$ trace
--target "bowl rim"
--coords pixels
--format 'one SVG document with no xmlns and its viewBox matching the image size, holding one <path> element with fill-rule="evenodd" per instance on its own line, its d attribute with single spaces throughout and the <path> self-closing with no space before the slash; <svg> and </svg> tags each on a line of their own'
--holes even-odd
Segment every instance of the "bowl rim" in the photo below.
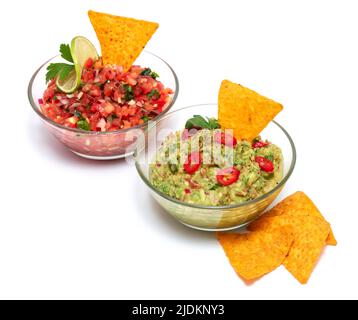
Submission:
<svg viewBox="0 0 358 320">
<path fill-rule="evenodd" d="M 36 103 L 32 94 L 34 82 L 37 76 L 41 69 L 51 61 L 60 56 L 61 55 L 56 55 L 45 62 L 37 69 L 31 78 L 27 88 L 27 92 L 29 101 L 32 108 L 39 117 L 46 122 L 52 125 L 61 129 L 81 134 L 92 135 L 96 136 L 103 135 L 110 135 L 122 133 L 125 133 L 132 130 L 146 128 L 149 123 L 145 123 L 125 129 L 123 129 L 112 131 L 103 131 L 105 132 L 97 131 L 85 131 L 80 129 L 74 128 L 70 128 L 55 122 L 47 117 L 41 112 Z M 149 51 L 143 50 L 142 53 L 148 54 L 158 59 L 164 63 L 169 69 L 172 73 L 174 80 L 176 88 L 173 96 L 171 101 L 165 109 L 161 113 L 150 121 L 157 121 L 161 119 L 173 106 L 177 99 L 179 92 L 179 80 L 177 75 L 172 67 L 163 59 L 157 55 Z"/>
<path fill-rule="evenodd" d="M 184 206 L 191 208 L 199 209 L 203 209 L 215 211 L 216 210 L 235 209 L 243 207 L 254 204 L 263 200 L 267 198 L 274 193 L 282 188 L 286 183 L 292 174 L 294 170 L 296 162 L 297 157 L 296 148 L 294 143 L 291 137 L 287 131 L 279 123 L 274 120 L 270 121 L 275 124 L 285 135 L 289 141 L 291 147 L 292 153 L 292 160 L 289 169 L 286 174 L 280 182 L 273 189 L 257 198 L 241 203 L 229 205 L 219 206 L 209 206 L 189 203 L 173 198 L 153 187 L 149 181 L 143 173 L 138 162 L 137 155 L 138 147 L 138 143 L 134 152 L 135 164 L 136 168 L 139 175 L 144 182 L 149 188 L 160 196 L 171 202 Z M 168 117 L 182 110 L 197 107 L 210 105 L 211 106 L 217 105 L 217 103 L 206 103 L 200 104 L 192 105 L 178 109 L 166 114 L 165 117 L 163 117 L 146 129 L 146 133 L 152 128 L 159 122 L 164 120 Z"/>
</svg>

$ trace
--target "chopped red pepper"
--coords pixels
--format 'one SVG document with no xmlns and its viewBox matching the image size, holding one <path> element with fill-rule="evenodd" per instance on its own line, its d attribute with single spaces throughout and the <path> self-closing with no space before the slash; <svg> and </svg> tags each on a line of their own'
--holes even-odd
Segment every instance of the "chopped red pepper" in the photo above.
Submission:
<svg viewBox="0 0 358 320">
<path fill-rule="evenodd" d="M 183 191 L 187 194 L 190 194 L 191 192 L 191 190 L 187 188 Z"/>
<path fill-rule="evenodd" d="M 234 167 L 230 167 L 228 168 L 222 169 L 217 172 L 216 178 L 219 184 L 226 186 L 230 185 L 234 183 L 239 179 L 240 175 L 240 171 Z"/>
<path fill-rule="evenodd" d="M 267 146 L 271 143 L 268 142 L 260 141 L 257 141 L 253 142 L 252 146 L 254 149 L 258 148 L 262 148 Z"/>
<path fill-rule="evenodd" d="M 198 152 L 197 151 L 190 153 L 187 160 L 184 166 L 184 170 L 189 174 L 194 174 L 200 167 L 202 163 L 202 155 Z"/>
<path fill-rule="evenodd" d="M 231 147 L 235 147 L 237 144 L 237 139 L 231 135 L 224 132 L 216 132 L 214 135 L 214 142 Z"/>
<path fill-rule="evenodd" d="M 272 173 L 274 170 L 274 166 L 273 162 L 268 159 L 264 157 L 258 156 L 257 157 L 256 155 L 255 160 L 258 164 L 261 170 L 265 172 Z"/>
</svg>

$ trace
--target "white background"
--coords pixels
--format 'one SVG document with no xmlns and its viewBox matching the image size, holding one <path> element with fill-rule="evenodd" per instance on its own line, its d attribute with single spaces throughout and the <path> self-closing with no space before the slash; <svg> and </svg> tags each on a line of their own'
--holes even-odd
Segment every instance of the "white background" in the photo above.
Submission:
<svg viewBox="0 0 358 320">
<path fill-rule="evenodd" d="M 0 216 L 0 298 L 231 298 L 235 299 L 270 298 L 357 298 L 358 272 L 357 148 L 358 30 L 358 1 L 254 1 L 140 1 L 100 0 L 24 1 L 12 0 L 1 3 L 0 20 L 1 43 L 0 56 L 2 65 L 0 80 L 1 99 Z M 177 72 L 180 82 L 180 93 L 175 108 L 198 103 L 215 102 L 221 80 L 226 78 L 249 87 L 284 104 L 285 110 L 276 118 L 291 133 L 298 150 L 297 167 L 280 198 L 301 189 L 312 198 L 333 227 L 340 246 L 326 249 L 308 284 L 303 287 L 282 267 L 248 287 L 235 274 L 213 234 L 190 230 L 170 218 L 153 202 L 133 167 L 122 161 L 96 162 L 82 159 L 70 153 L 47 133 L 30 107 L 26 92 L 29 79 L 39 65 L 56 54 L 60 43 L 69 42 L 75 35 L 83 35 L 95 41 L 95 35 L 87 16 L 88 9 L 160 22 L 160 27 L 146 48 L 166 59 Z"/>
</svg>

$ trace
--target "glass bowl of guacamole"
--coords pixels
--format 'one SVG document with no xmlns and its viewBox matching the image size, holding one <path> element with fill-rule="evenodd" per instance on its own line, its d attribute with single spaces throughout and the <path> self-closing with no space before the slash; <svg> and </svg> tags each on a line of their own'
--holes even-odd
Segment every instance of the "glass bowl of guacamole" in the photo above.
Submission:
<svg viewBox="0 0 358 320">
<path fill-rule="evenodd" d="M 182 223 L 193 228 L 210 231 L 228 230 L 244 226 L 261 215 L 279 194 L 294 170 L 296 159 L 296 151 L 293 141 L 285 129 L 275 121 L 270 122 L 261 134 L 252 141 L 236 140 L 231 130 L 223 130 L 217 120 L 217 104 L 204 104 L 183 108 L 167 114 L 161 119 L 148 125 L 147 138 L 138 140 L 135 155 L 137 171 L 154 198 L 165 211 Z"/>
</svg>

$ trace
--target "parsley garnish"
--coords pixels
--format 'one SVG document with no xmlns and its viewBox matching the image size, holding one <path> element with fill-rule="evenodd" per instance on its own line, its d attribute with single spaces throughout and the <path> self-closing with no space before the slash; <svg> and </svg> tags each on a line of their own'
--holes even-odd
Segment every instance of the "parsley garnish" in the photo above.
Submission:
<svg viewBox="0 0 358 320">
<path fill-rule="evenodd" d="M 150 75 L 153 79 L 155 79 L 159 77 L 159 73 L 158 75 L 157 73 L 153 71 Z"/>
<path fill-rule="evenodd" d="M 155 89 L 152 90 L 147 94 L 148 98 L 154 99 L 153 98 L 153 96 L 155 100 L 159 99 L 160 95 L 160 93 Z"/>
<path fill-rule="evenodd" d="M 69 62 L 73 63 L 74 62 L 72 56 L 70 48 L 71 47 L 67 44 L 62 44 L 61 43 L 60 48 L 61 57 Z"/>
<path fill-rule="evenodd" d="M 87 131 L 90 131 L 90 124 L 84 119 L 80 120 L 77 123 L 77 128 Z"/>
<path fill-rule="evenodd" d="M 47 68 L 46 79 L 46 83 L 53 79 L 57 77 L 59 77 L 60 80 L 64 80 L 69 74 L 73 69 L 74 71 L 74 65 L 70 65 L 65 63 L 51 63 Z"/>
<path fill-rule="evenodd" d="M 61 63 L 51 63 L 47 68 L 46 79 L 46 83 L 47 83 L 51 80 L 57 77 L 61 80 L 64 80 L 75 68 L 73 63 L 73 59 L 71 53 L 69 45 L 64 44 L 60 44 L 60 49 L 61 57 L 67 61 L 72 63 L 73 64 Z"/>
<path fill-rule="evenodd" d="M 151 72 L 151 69 L 149 68 L 144 69 L 141 73 L 141 75 L 146 76 L 150 76 Z"/>
<path fill-rule="evenodd" d="M 149 117 L 146 115 L 141 118 L 145 123 L 149 121 Z"/>
<path fill-rule="evenodd" d="M 213 118 L 209 118 L 205 119 L 205 118 L 199 115 L 194 115 L 193 117 L 189 119 L 186 123 L 185 128 L 190 130 L 190 129 L 194 128 L 201 129 L 210 129 L 212 130 L 220 128 L 220 126 L 217 119 Z"/>
<path fill-rule="evenodd" d="M 128 84 L 124 84 L 123 87 L 125 91 L 125 97 L 124 97 L 126 101 L 129 101 L 133 99 L 134 97 L 134 92 L 132 87 Z"/>
<path fill-rule="evenodd" d="M 150 69 L 151 68 L 148 68 L 144 69 L 141 73 L 141 75 L 145 76 L 149 76 L 153 78 L 154 79 L 158 78 L 160 76 L 155 72 Z"/>
</svg>

